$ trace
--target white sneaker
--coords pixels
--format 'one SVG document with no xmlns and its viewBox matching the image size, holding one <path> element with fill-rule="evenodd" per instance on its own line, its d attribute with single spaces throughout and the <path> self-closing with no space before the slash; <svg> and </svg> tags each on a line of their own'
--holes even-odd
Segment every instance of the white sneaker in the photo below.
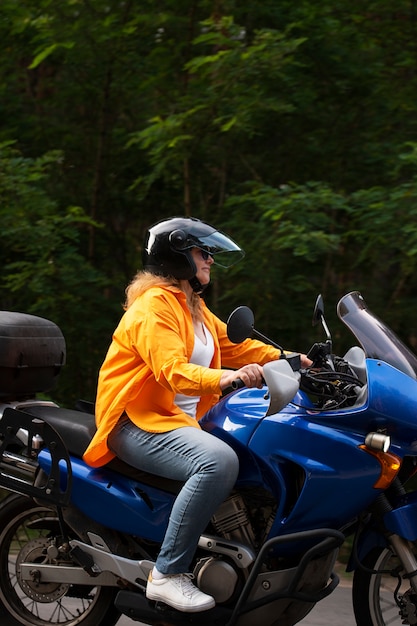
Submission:
<svg viewBox="0 0 417 626">
<path fill-rule="evenodd" d="M 187 612 L 199 612 L 208 610 L 214 608 L 215 602 L 213 597 L 202 592 L 192 583 L 192 575 L 188 574 L 169 575 L 159 579 L 152 579 L 152 571 L 149 575 L 146 591 L 146 597 L 151 600 L 163 602 L 172 607 L 180 611 Z"/>
</svg>

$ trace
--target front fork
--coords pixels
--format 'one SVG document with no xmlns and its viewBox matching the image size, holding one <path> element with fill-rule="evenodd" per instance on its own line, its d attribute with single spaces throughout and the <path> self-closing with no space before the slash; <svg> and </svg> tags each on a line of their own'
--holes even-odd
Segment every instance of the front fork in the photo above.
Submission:
<svg viewBox="0 0 417 626">
<path fill-rule="evenodd" d="M 413 544 L 398 535 L 390 535 L 387 540 L 391 545 L 395 553 L 398 557 L 404 569 L 405 573 L 404 578 L 408 579 L 415 594 L 417 595 L 417 560 L 413 552 Z"/>
<path fill-rule="evenodd" d="M 394 511 L 386 494 L 382 495 L 380 504 L 385 511 L 384 519 L 387 530 L 392 530 L 387 538 L 388 542 L 392 546 L 400 561 L 404 569 L 405 573 L 404 578 L 408 579 L 413 592 L 417 595 L 417 559 L 415 555 L 416 530 L 415 528 L 417 505 L 415 494 L 407 494 L 403 482 L 398 475 L 390 487 L 390 491 L 397 503 Z M 398 501 L 402 502 L 403 506 L 398 506 Z"/>
<path fill-rule="evenodd" d="M 417 499 L 414 494 L 407 496 L 403 483 L 397 477 L 390 487 L 391 496 L 398 501 L 394 509 L 386 493 L 380 495 L 375 504 L 375 511 L 380 519 L 384 521 L 386 542 L 392 546 L 393 551 L 397 556 L 404 570 L 403 578 L 408 580 L 413 591 L 417 596 L 417 559 L 414 553 L 415 549 L 416 534 L 415 523 L 417 519 Z"/>
</svg>

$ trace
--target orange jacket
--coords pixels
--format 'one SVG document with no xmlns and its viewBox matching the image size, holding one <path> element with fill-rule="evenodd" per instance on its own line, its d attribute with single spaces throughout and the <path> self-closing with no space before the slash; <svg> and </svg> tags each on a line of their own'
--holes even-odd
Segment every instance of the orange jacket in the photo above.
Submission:
<svg viewBox="0 0 417 626">
<path fill-rule="evenodd" d="M 201 396 L 197 409 L 198 420 L 219 400 L 220 392 L 221 366 L 236 369 L 250 362 L 264 363 L 279 358 L 279 351 L 258 341 L 249 339 L 238 345 L 231 343 L 227 336 L 226 325 L 203 304 L 204 321 L 214 339 L 214 355 L 209 368 L 189 363 L 194 345 L 194 332 L 191 315 L 187 306 L 185 294 L 177 288 L 154 286 L 138 297 L 125 313 L 114 333 L 112 342 L 99 374 L 96 407 L 96 419 L 97 431 L 84 455 L 84 460 L 91 466 L 98 467 L 107 463 L 115 456 L 107 447 L 107 438 L 122 414 L 126 412 L 131 420 L 140 428 L 152 432 L 164 432 L 186 426 L 200 427 L 198 422 L 179 409 L 174 403 L 176 393 Z"/>
</svg>

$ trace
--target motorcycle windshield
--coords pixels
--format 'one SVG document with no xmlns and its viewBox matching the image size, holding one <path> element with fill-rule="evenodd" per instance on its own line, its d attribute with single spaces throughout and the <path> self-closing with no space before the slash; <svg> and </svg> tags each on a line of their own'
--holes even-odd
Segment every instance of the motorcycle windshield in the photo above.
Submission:
<svg viewBox="0 0 417 626">
<path fill-rule="evenodd" d="M 389 328 L 368 309 L 365 301 L 359 292 L 352 292 L 342 297 L 338 304 L 337 311 L 339 317 L 355 336 L 360 343 L 367 357 L 384 361 L 411 377 L 417 380 L 417 358 Z"/>
</svg>

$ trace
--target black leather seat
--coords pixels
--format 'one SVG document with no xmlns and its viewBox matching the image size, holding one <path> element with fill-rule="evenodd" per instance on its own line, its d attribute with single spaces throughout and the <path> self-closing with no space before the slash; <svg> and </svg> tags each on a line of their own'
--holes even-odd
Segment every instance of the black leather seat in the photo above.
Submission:
<svg viewBox="0 0 417 626">
<path fill-rule="evenodd" d="M 61 436 L 70 454 L 81 458 L 96 431 L 94 414 L 59 407 L 40 405 L 34 405 L 24 409 L 26 413 L 43 420 L 52 426 Z M 118 458 L 114 458 L 106 467 L 111 470 L 128 477 L 138 482 L 155 487 L 174 494 L 178 493 L 182 486 L 183 482 L 160 477 L 137 469 Z"/>
</svg>

